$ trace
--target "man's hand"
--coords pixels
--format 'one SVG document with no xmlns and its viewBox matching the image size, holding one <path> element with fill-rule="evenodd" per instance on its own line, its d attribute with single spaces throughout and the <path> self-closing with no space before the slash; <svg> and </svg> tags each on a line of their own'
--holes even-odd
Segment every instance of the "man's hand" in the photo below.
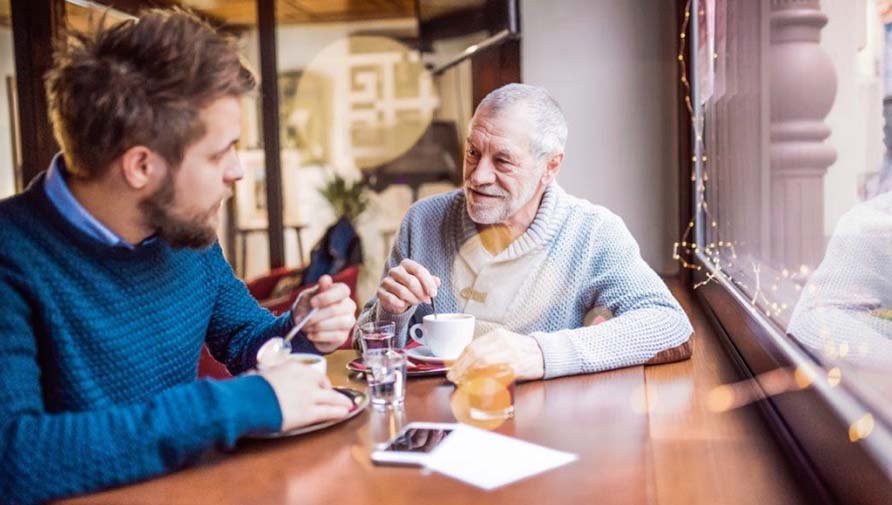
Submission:
<svg viewBox="0 0 892 505">
<path fill-rule="evenodd" d="M 440 281 L 438 277 L 431 275 L 427 269 L 418 263 L 409 259 L 404 259 L 398 266 L 391 268 L 381 282 L 377 292 L 378 300 L 384 310 L 393 314 L 401 314 L 413 306 L 422 303 L 430 303 L 432 297 L 436 296 Z"/>
<path fill-rule="evenodd" d="M 323 353 L 329 353 L 340 347 L 347 339 L 356 321 L 355 314 L 356 304 L 350 297 L 350 290 L 344 283 L 334 283 L 329 275 L 323 275 L 315 288 L 300 295 L 292 309 L 292 317 L 295 324 L 302 320 L 314 308 L 319 309 L 303 329 L 304 333 L 319 351 Z"/>
<path fill-rule="evenodd" d="M 459 384 L 470 370 L 495 364 L 503 363 L 511 365 L 517 381 L 540 379 L 544 376 L 544 359 L 537 342 L 531 337 L 511 332 L 502 328 L 498 328 L 474 340 L 467 346 L 448 372 L 447 378 L 454 383 Z"/>
<path fill-rule="evenodd" d="M 327 377 L 306 365 L 302 365 L 294 361 L 288 361 L 258 373 L 268 381 L 276 395 L 282 415 L 282 430 L 284 431 L 328 420 L 344 417 L 353 406 L 352 402 L 344 395 L 332 389 L 331 384 Z"/>
</svg>

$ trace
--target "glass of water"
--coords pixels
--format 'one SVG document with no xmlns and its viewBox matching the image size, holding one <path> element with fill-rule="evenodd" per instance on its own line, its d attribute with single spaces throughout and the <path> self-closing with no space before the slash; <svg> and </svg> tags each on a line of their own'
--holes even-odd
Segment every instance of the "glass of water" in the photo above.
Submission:
<svg viewBox="0 0 892 505">
<path fill-rule="evenodd" d="M 363 353 L 369 350 L 380 349 L 390 349 L 394 347 L 395 333 L 395 324 L 392 322 L 370 322 L 360 326 L 360 348 Z"/>
<path fill-rule="evenodd" d="M 363 361 L 367 368 L 366 376 L 369 390 L 370 401 L 375 408 L 398 408 L 403 405 L 405 398 L 405 390 L 407 363 L 407 357 L 405 351 L 393 349 L 380 348 L 366 350 L 363 354 Z"/>
</svg>

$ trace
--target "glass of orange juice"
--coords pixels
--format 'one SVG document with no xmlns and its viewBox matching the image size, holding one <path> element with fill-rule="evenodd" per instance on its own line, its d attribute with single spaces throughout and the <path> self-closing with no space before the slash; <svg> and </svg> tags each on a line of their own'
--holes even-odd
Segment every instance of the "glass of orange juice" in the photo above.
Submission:
<svg viewBox="0 0 892 505">
<path fill-rule="evenodd" d="M 512 367 L 508 364 L 501 363 L 474 368 L 470 370 L 459 385 L 459 390 L 467 397 L 468 407 L 468 414 L 471 419 L 485 421 L 490 420 L 511 418 L 514 414 L 515 375 Z"/>
</svg>

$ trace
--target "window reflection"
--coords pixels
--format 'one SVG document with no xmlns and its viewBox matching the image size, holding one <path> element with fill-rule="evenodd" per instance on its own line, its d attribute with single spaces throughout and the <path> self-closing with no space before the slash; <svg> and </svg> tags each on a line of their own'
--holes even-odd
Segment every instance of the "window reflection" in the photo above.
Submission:
<svg viewBox="0 0 892 505">
<path fill-rule="evenodd" d="M 892 1 L 865 2 L 855 7 L 845 2 L 751 2 L 743 0 L 718 0 L 701 3 L 694 22 L 697 39 L 690 56 L 696 69 L 691 78 L 700 115 L 695 121 L 694 136 L 702 153 L 694 160 L 698 170 L 695 182 L 697 241 L 680 247 L 703 258 L 747 298 L 752 310 L 761 313 L 835 375 L 835 383 L 854 387 L 869 403 L 880 404 L 892 415 L 892 381 L 886 372 L 892 361 L 892 178 Z"/>
<path fill-rule="evenodd" d="M 889 268 L 892 255 L 892 182 L 890 175 L 892 136 L 892 18 L 889 1 L 867 4 L 864 18 L 860 21 L 847 19 L 831 5 L 826 5 L 829 18 L 825 46 L 831 53 L 840 82 L 833 113 L 827 118 L 837 137 L 839 160 L 829 169 L 824 186 L 827 226 L 833 225 L 835 215 L 840 215 L 827 241 L 820 264 L 808 277 L 791 316 L 787 332 L 828 368 L 837 367 L 844 380 L 857 383 L 870 397 L 889 389 L 892 383 L 884 373 L 892 363 L 892 273 Z M 861 40 L 847 45 L 835 30 L 855 29 Z M 859 132 L 862 139 L 841 140 Z"/>
<path fill-rule="evenodd" d="M 887 192 L 855 206 L 841 218 L 828 244 L 824 258 L 820 265 L 812 274 L 793 312 L 788 332 L 821 359 L 830 364 L 840 360 L 887 369 L 892 362 L 892 271 L 889 267 L 892 263 L 892 193 Z"/>
<path fill-rule="evenodd" d="M 311 19 L 287 8 L 277 12 L 277 62 L 278 68 L 283 204 L 285 231 L 285 266 L 297 270 L 311 258 L 311 248 L 322 239 L 328 228 L 344 215 L 346 199 L 354 200 L 360 184 L 364 212 L 350 212 L 348 217 L 362 241 L 364 274 L 357 287 L 358 300 L 373 296 L 377 278 L 403 215 L 415 199 L 452 189 L 460 171 L 461 146 L 472 109 L 472 86 L 470 62 L 463 62 L 436 76 L 428 69 L 456 55 L 456 47 L 435 41 L 423 48 L 413 6 L 410 1 L 408 10 L 390 13 L 383 9 L 369 13 L 351 8 L 335 16 L 334 9 L 324 19 Z M 240 233 L 236 250 L 238 273 L 249 280 L 268 271 L 264 161 L 258 122 L 243 128 L 243 144 L 239 149 L 246 177 L 237 184 L 233 218 L 236 230 L 258 229 L 259 233 Z M 238 29 L 249 60 L 258 67 L 257 27 L 248 25 Z M 259 116 L 259 101 L 246 116 Z"/>
</svg>

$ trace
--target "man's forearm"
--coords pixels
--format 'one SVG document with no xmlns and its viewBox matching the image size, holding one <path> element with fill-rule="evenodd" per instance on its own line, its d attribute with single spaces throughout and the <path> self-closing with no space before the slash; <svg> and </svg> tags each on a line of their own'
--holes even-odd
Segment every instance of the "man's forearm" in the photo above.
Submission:
<svg viewBox="0 0 892 505">
<path fill-rule="evenodd" d="M 683 312 L 660 307 L 633 310 L 598 325 L 547 333 L 537 332 L 530 335 L 538 342 L 544 356 L 545 379 L 582 373 L 590 373 L 646 363 L 663 351 L 677 347 L 687 342 L 692 332 L 691 326 Z"/>
<path fill-rule="evenodd" d="M 240 436 L 251 431 L 277 431 L 281 423 L 281 414 L 274 392 L 261 376 L 250 376 L 224 381 L 197 381 L 169 389 L 143 403 L 112 406 L 100 410 L 49 414 L 32 410 L 0 413 L 4 435 L 0 443 L 6 461 L 0 473 L 0 486 L 5 492 L 4 498 L 14 503 L 33 503 L 133 482 L 178 469 L 199 453 L 216 445 L 231 447 Z M 53 476 L 36 480 L 35 475 Z"/>
</svg>

